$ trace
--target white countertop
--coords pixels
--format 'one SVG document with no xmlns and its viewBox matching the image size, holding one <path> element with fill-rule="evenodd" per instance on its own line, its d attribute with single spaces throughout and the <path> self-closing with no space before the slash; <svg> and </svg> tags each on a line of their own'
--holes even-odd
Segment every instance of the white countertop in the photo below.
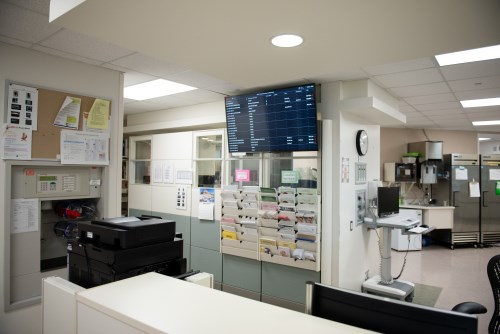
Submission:
<svg viewBox="0 0 500 334">
<path fill-rule="evenodd" d="M 433 205 L 429 206 L 423 205 L 418 205 L 402 204 L 401 206 L 400 204 L 400 208 L 412 209 L 427 210 L 453 210 L 456 208 L 453 206 L 437 206 Z"/>
<path fill-rule="evenodd" d="M 141 275 L 92 288 L 77 294 L 77 301 L 131 326 L 148 333 L 253 333 L 287 333 L 297 332 L 320 333 L 372 333 L 369 331 L 324 319 L 205 287 L 156 273 L 148 273 Z"/>
</svg>

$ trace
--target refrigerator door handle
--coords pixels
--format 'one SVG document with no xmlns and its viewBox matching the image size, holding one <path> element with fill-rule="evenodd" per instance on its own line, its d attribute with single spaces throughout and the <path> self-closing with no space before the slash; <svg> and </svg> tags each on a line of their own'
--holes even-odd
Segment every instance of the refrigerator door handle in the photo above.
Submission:
<svg viewBox="0 0 500 334">
<path fill-rule="evenodd" d="M 485 205 L 486 193 L 489 191 L 483 191 L 482 198 L 482 206 L 484 207 L 488 207 L 488 205 Z"/>
<path fill-rule="evenodd" d="M 453 191 L 452 196 L 452 203 L 454 204 L 451 204 L 455 207 L 458 207 L 455 202 L 456 202 L 456 196 L 454 195 L 460 191 Z"/>
</svg>

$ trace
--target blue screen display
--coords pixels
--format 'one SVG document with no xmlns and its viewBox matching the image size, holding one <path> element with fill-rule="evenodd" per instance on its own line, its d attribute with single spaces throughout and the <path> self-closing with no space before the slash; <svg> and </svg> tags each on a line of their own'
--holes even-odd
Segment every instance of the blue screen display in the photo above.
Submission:
<svg viewBox="0 0 500 334">
<path fill-rule="evenodd" d="M 228 139 L 228 148 L 230 153 L 243 152 L 269 152 L 292 151 L 318 151 L 317 130 L 317 114 L 314 84 L 303 85 L 242 95 L 226 97 L 225 102 Z"/>
</svg>

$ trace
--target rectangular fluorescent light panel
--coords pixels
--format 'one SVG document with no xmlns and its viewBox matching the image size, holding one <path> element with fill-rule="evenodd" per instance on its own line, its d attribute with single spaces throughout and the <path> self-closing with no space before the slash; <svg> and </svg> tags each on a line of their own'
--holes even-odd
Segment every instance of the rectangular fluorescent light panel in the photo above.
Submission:
<svg viewBox="0 0 500 334">
<path fill-rule="evenodd" d="M 162 79 L 159 79 L 131 86 L 129 86 L 124 88 L 124 97 L 128 99 L 139 100 L 145 100 L 179 93 L 193 90 L 197 88 L 182 84 Z"/>
<path fill-rule="evenodd" d="M 473 126 L 479 126 L 496 125 L 500 125 L 500 120 L 493 120 L 489 121 L 478 121 L 472 122 Z"/>
<path fill-rule="evenodd" d="M 491 138 L 487 138 L 482 137 L 478 138 L 479 140 L 480 141 L 484 141 L 491 140 Z"/>
<path fill-rule="evenodd" d="M 463 108 L 483 107 L 500 105 L 500 98 L 489 98 L 487 99 L 463 100 L 459 102 L 461 103 Z"/>
<path fill-rule="evenodd" d="M 500 45 L 493 46 L 456 52 L 438 55 L 435 56 L 440 66 L 444 66 L 465 63 L 479 61 L 495 59 L 500 58 Z"/>
</svg>

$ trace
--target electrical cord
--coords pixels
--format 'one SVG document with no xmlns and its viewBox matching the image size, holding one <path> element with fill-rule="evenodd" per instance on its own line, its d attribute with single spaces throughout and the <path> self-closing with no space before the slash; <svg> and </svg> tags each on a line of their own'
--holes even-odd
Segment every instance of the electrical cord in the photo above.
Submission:
<svg viewBox="0 0 500 334">
<path fill-rule="evenodd" d="M 406 264 L 407 258 L 408 252 L 409 254 L 410 244 L 410 235 L 408 235 L 408 247 L 405 254 L 402 267 L 400 272 L 398 276 L 393 279 L 397 279 L 396 280 L 400 278 L 404 270 Z"/>
<path fill-rule="evenodd" d="M 377 230 L 375 230 L 378 240 L 378 244 L 380 259 L 379 268 L 379 272 L 382 284 L 386 284 L 387 285 L 391 283 L 392 282 L 387 282 L 383 280 L 382 269 L 382 260 L 387 259 L 383 257 L 382 252 L 382 242 Z M 404 270 L 406 264 L 407 258 L 408 252 L 409 254 L 410 244 L 410 235 L 408 235 L 408 247 L 405 253 L 403 264 L 401 268 L 400 273 L 396 276 L 391 279 L 396 280 L 400 278 Z"/>
</svg>

